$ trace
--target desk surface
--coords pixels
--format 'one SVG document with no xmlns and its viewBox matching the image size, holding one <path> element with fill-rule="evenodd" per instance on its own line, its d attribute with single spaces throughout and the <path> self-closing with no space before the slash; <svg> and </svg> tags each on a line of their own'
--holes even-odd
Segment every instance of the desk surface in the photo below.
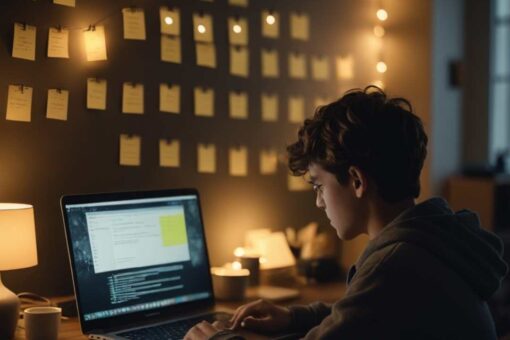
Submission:
<svg viewBox="0 0 510 340">
<path fill-rule="evenodd" d="M 337 300 L 343 296 L 345 291 L 345 284 L 342 282 L 331 282 L 333 283 L 301 284 L 296 288 L 300 291 L 300 296 L 297 298 L 279 303 L 283 305 L 298 304 L 307 304 L 314 301 L 333 302 Z M 79 322 L 77 318 L 70 318 L 70 319 L 62 321 L 60 329 L 59 339 L 65 340 L 78 339 L 87 339 L 87 337 L 82 334 L 80 330 Z M 219 307 L 233 309 L 253 299 L 246 299 L 245 301 L 227 302 L 218 301 Z M 25 339 L 24 331 L 20 323 L 14 340 L 20 340 Z"/>
</svg>

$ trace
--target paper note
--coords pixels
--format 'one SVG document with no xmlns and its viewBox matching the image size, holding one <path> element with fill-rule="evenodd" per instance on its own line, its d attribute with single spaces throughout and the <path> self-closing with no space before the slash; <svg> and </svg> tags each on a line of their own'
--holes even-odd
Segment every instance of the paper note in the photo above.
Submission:
<svg viewBox="0 0 510 340">
<path fill-rule="evenodd" d="M 62 5 L 70 7 L 75 7 L 76 5 L 75 0 L 54 0 L 53 3 L 56 4 Z"/>
<path fill-rule="evenodd" d="M 194 36 L 194 40 L 201 42 L 209 42 L 209 43 L 213 42 L 213 31 L 212 16 L 207 14 L 193 13 Z"/>
<path fill-rule="evenodd" d="M 329 61 L 327 57 L 323 56 L 313 56 L 311 60 L 312 70 L 312 75 L 313 79 L 318 80 L 328 80 L 330 76 Z"/>
<path fill-rule="evenodd" d="M 229 5 L 234 6 L 247 7 L 249 3 L 249 0 L 229 0 L 228 3 Z"/>
<path fill-rule="evenodd" d="M 180 86 L 173 84 L 168 84 L 160 83 L 160 112 L 176 113 L 180 113 Z"/>
<path fill-rule="evenodd" d="M 31 87 L 16 85 L 9 85 L 8 91 L 7 106 L 6 119 L 14 121 L 31 122 L 31 117 L 32 95 L 33 90 Z"/>
<path fill-rule="evenodd" d="M 36 41 L 36 28 L 37 27 L 19 23 L 14 23 L 14 39 L 13 44 L 12 57 L 35 61 Z"/>
<path fill-rule="evenodd" d="M 295 176 L 288 174 L 288 179 L 287 183 L 289 192 L 290 191 L 307 191 L 312 189 L 311 185 L 306 181 L 304 177 L 300 176 Z"/>
<path fill-rule="evenodd" d="M 163 34 L 161 36 L 161 60 L 166 62 L 179 63 L 179 65 L 182 61 L 181 48 L 181 44 L 180 37 L 176 36 L 171 36 Z"/>
<path fill-rule="evenodd" d="M 270 122 L 274 122 L 278 120 L 278 112 L 279 102 L 277 94 L 271 94 L 263 93 L 261 97 L 261 105 L 262 117 L 262 121 Z"/>
<path fill-rule="evenodd" d="M 139 166 L 141 162 L 140 163 L 141 155 L 141 137 L 137 135 L 132 135 L 132 136 L 125 134 L 120 134 L 120 165 L 129 166 Z"/>
<path fill-rule="evenodd" d="M 204 89 L 199 87 L 195 87 L 194 92 L 194 99 L 195 115 L 198 116 L 210 117 L 214 116 L 214 91 L 212 88 L 208 88 Z"/>
<path fill-rule="evenodd" d="M 248 151 L 246 147 L 242 146 L 237 148 L 229 148 L 229 174 L 232 176 L 247 176 L 248 172 Z"/>
<path fill-rule="evenodd" d="M 262 36 L 269 38 L 279 38 L 279 28 L 280 24 L 279 13 L 274 11 L 263 10 L 261 16 Z"/>
<path fill-rule="evenodd" d="M 94 61 L 107 60 L 107 56 L 105 36 L 104 26 L 96 26 L 84 32 L 85 44 L 87 61 Z"/>
<path fill-rule="evenodd" d="M 206 43 L 196 43 L 196 61 L 198 66 L 200 66 L 212 68 L 216 68 L 216 50 L 214 44 Z"/>
<path fill-rule="evenodd" d="M 102 110 L 106 110 L 107 86 L 107 81 L 103 79 L 87 78 L 87 108 L 90 109 Z"/>
<path fill-rule="evenodd" d="M 178 36 L 180 35 L 180 11 L 176 8 L 170 9 L 164 6 L 160 8 L 160 32 L 163 34 Z"/>
<path fill-rule="evenodd" d="M 340 56 L 336 58 L 336 64 L 337 78 L 343 80 L 350 79 L 354 78 L 354 59 L 351 55 L 343 57 Z"/>
<path fill-rule="evenodd" d="M 289 56 L 289 74 L 290 78 L 301 79 L 307 78 L 306 57 L 304 54 L 300 53 L 290 53 Z"/>
<path fill-rule="evenodd" d="M 260 174 L 265 175 L 273 174 L 277 172 L 278 156 L 276 151 L 274 150 L 261 150 L 260 155 L 259 162 L 259 166 Z"/>
<path fill-rule="evenodd" d="M 69 58 L 69 30 L 62 28 L 49 28 L 48 44 L 48 48 L 47 53 L 48 57 L 57 58 Z"/>
<path fill-rule="evenodd" d="M 304 13 L 291 13 L 290 18 L 290 32 L 291 38 L 301 40 L 309 40 L 309 16 Z"/>
<path fill-rule="evenodd" d="M 126 82 L 123 85 L 122 110 L 123 113 L 136 114 L 144 114 L 144 88 L 143 84 L 137 84 Z"/>
<path fill-rule="evenodd" d="M 263 77 L 271 78 L 275 78 L 279 77 L 279 71 L 278 50 L 271 50 L 261 49 L 261 68 Z"/>
<path fill-rule="evenodd" d="M 179 140 L 174 140 L 168 141 L 164 139 L 159 139 L 159 143 L 160 167 L 180 167 L 180 144 Z"/>
<path fill-rule="evenodd" d="M 248 119 L 248 96 L 246 92 L 237 92 L 233 91 L 229 93 L 229 107 L 230 117 L 236 119 Z"/>
<path fill-rule="evenodd" d="M 124 39 L 137 40 L 146 40 L 145 17 L 143 9 L 139 8 L 123 8 L 122 11 L 123 17 Z"/>
<path fill-rule="evenodd" d="M 249 38 L 248 29 L 248 23 L 246 18 L 233 17 L 229 17 L 228 21 L 229 39 L 230 44 L 235 45 L 244 45 L 242 46 L 248 45 L 248 36 Z"/>
<path fill-rule="evenodd" d="M 204 144 L 198 144 L 197 151 L 197 169 L 199 173 L 216 173 L 216 149 L 215 145 L 211 144 L 206 145 Z"/>
<path fill-rule="evenodd" d="M 248 77 L 249 73 L 249 59 L 248 50 L 246 47 L 234 46 L 230 46 L 230 73 L 237 76 L 244 77 Z"/>
<path fill-rule="evenodd" d="M 67 120 L 68 110 L 69 91 L 65 90 L 55 89 L 49 89 L 48 92 L 47 104 L 46 117 L 50 119 Z"/>
<path fill-rule="evenodd" d="M 294 123 L 301 124 L 303 123 L 305 117 L 304 98 L 300 96 L 291 96 L 289 97 L 288 106 L 288 119 L 290 123 Z"/>
</svg>

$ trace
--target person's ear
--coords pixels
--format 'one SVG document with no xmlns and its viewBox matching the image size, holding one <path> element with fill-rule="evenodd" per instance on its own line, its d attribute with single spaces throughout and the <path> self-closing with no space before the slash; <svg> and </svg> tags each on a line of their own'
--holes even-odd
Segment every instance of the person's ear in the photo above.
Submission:
<svg viewBox="0 0 510 340">
<path fill-rule="evenodd" d="M 351 166 L 348 171 L 349 175 L 349 181 L 357 198 L 361 198 L 366 193 L 368 185 L 368 181 L 366 176 L 364 174 L 359 168 L 355 166 Z"/>
</svg>

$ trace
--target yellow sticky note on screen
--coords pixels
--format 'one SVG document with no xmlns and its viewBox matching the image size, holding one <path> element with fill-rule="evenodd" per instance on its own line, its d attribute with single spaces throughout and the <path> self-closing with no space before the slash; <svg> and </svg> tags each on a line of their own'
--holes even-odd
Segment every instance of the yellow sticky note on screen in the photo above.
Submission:
<svg viewBox="0 0 510 340">
<path fill-rule="evenodd" d="M 248 22 L 246 18 L 234 17 L 229 17 L 228 21 L 229 39 L 230 44 L 235 45 L 244 45 L 242 46 L 248 45 L 248 36 L 249 38 L 248 29 Z"/>
<path fill-rule="evenodd" d="M 181 47 L 181 42 L 180 37 L 176 36 L 172 36 L 163 34 L 161 36 L 161 60 L 167 62 L 176 63 L 180 64 L 182 62 Z"/>
<path fill-rule="evenodd" d="M 75 7 L 76 5 L 76 1 L 74 0 L 53 0 L 53 3 L 56 4 L 62 5 L 70 7 Z"/>
<path fill-rule="evenodd" d="M 186 227 L 184 211 L 182 209 L 177 213 L 160 216 L 160 226 L 162 239 L 162 243 L 163 247 L 169 247 L 174 246 L 185 245 L 188 243 Z"/>
<path fill-rule="evenodd" d="M 307 76 L 306 60 L 306 56 L 302 53 L 290 53 L 289 56 L 289 75 L 291 78 L 300 79 L 305 79 Z"/>
<path fill-rule="evenodd" d="M 206 145 L 204 144 L 198 144 L 197 149 L 197 169 L 199 173 L 216 173 L 216 149 L 215 145 L 211 144 Z"/>
<path fill-rule="evenodd" d="M 353 79 L 354 77 L 354 59 L 352 56 L 348 55 L 349 56 L 340 56 L 336 58 L 336 64 L 337 78 L 340 80 L 346 80 Z"/>
<path fill-rule="evenodd" d="M 195 87 L 194 92 L 194 101 L 195 115 L 197 116 L 210 117 L 214 116 L 214 90 L 211 88 L 207 88 Z"/>
<path fill-rule="evenodd" d="M 278 120 L 279 102 L 278 95 L 274 94 L 263 93 L 261 97 L 261 103 L 262 121 L 270 122 L 274 122 Z"/>
<path fill-rule="evenodd" d="M 86 55 L 87 61 L 94 61 L 107 60 L 107 56 L 106 43 L 105 35 L 104 26 L 95 26 L 84 32 L 85 44 Z"/>
<path fill-rule="evenodd" d="M 290 14 L 290 32 L 291 38 L 301 40 L 309 40 L 309 27 L 310 27 L 308 14 L 304 13 L 297 13 L 295 12 Z"/>
<path fill-rule="evenodd" d="M 46 112 L 46 117 L 50 119 L 63 120 L 67 120 L 68 112 L 69 91 L 65 90 L 57 89 L 48 89 L 47 107 Z"/>
<path fill-rule="evenodd" d="M 120 134 L 120 159 L 119 161 L 120 165 L 129 166 L 139 166 L 141 162 L 141 137 L 137 135 L 130 136 L 126 134 Z"/>
<path fill-rule="evenodd" d="M 279 36 L 280 17 L 278 12 L 266 10 L 261 11 L 261 18 L 262 36 L 268 38 L 278 38 Z"/>
<path fill-rule="evenodd" d="M 242 146 L 237 148 L 230 148 L 229 153 L 229 172 L 231 176 L 247 176 L 248 172 L 248 151 L 246 147 Z"/>
<path fill-rule="evenodd" d="M 273 174 L 277 172 L 278 156 L 276 151 L 274 150 L 261 150 L 259 157 L 259 168 L 260 174 L 264 175 L 268 175 Z"/>
<path fill-rule="evenodd" d="M 144 114 L 144 88 L 143 84 L 138 84 L 126 82 L 123 85 L 122 110 L 123 113 L 134 114 Z"/>
<path fill-rule="evenodd" d="M 249 73 L 249 56 L 247 47 L 237 46 L 230 46 L 230 74 L 241 77 L 248 77 Z"/>
<path fill-rule="evenodd" d="M 180 12 L 178 8 L 169 9 L 168 7 L 162 6 L 160 9 L 160 32 L 163 34 L 178 36 L 180 35 Z"/>
<path fill-rule="evenodd" d="M 305 109 L 304 98 L 301 96 L 290 96 L 288 102 L 288 119 L 290 123 L 294 123 L 299 124 L 303 123 L 305 116 Z"/>
<path fill-rule="evenodd" d="M 139 8 L 123 8 L 122 11 L 123 17 L 123 21 L 124 39 L 135 40 L 146 40 L 145 15 L 143 9 Z"/>
<path fill-rule="evenodd" d="M 279 69 L 278 50 L 271 50 L 261 49 L 261 68 L 263 77 L 271 78 L 275 78 L 279 77 Z"/>
<path fill-rule="evenodd" d="M 36 42 L 36 28 L 37 27 L 19 23 L 14 23 L 14 35 L 13 44 L 12 57 L 17 58 L 34 61 L 35 60 Z"/>
<path fill-rule="evenodd" d="M 216 49 L 214 44 L 208 43 L 196 43 L 196 61 L 198 66 L 200 66 L 212 68 L 216 68 Z"/>
<path fill-rule="evenodd" d="M 47 53 L 48 57 L 53 58 L 69 58 L 69 30 L 62 28 L 50 28 L 48 38 L 48 48 Z"/>
<path fill-rule="evenodd" d="M 159 142 L 160 166 L 163 167 L 180 167 L 180 144 L 179 140 L 174 140 L 168 141 L 164 139 L 160 139 Z"/>
<path fill-rule="evenodd" d="M 327 57 L 323 56 L 313 56 L 311 60 L 312 75 L 313 79 L 318 80 L 328 80 L 330 77 L 330 73 L 329 60 Z"/>
<path fill-rule="evenodd" d="M 213 42 L 213 25 L 212 16 L 208 14 L 193 13 L 193 17 L 194 35 L 194 40 L 200 42 L 209 42 L 209 43 Z"/>
<path fill-rule="evenodd" d="M 31 121 L 31 116 L 32 96 L 33 90 L 31 87 L 15 85 L 9 85 L 8 91 L 7 106 L 6 119 L 14 121 L 29 122 Z"/>
<path fill-rule="evenodd" d="M 107 81 L 103 79 L 87 78 L 87 108 L 89 109 L 102 110 L 106 110 L 107 90 Z"/>
<path fill-rule="evenodd" d="M 159 107 L 161 112 L 176 113 L 176 114 L 180 113 L 180 86 L 173 84 L 168 84 L 160 83 L 160 103 Z"/>
<path fill-rule="evenodd" d="M 248 119 L 248 94 L 245 92 L 237 92 L 233 91 L 229 93 L 229 107 L 230 117 L 236 119 Z"/>
</svg>

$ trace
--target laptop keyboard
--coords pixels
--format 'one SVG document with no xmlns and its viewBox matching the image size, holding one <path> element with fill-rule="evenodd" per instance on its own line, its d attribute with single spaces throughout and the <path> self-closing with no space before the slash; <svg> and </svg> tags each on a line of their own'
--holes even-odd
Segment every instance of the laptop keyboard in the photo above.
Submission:
<svg viewBox="0 0 510 340">
<path fill-rule="evenodd" d="M 198 323 L 204 320 L 211 323 L 218 320 L 228 320 L 232 316 L 228 313 L 218 312 L 202 315 L 202 316 L 193 318 L 180 320 L 139 329 L 129 331 L 118 334 L 117 335 L 127 339 L 140 340 L 155 339 L 153 340 L 166 339 L 183 339 L 189 329 Z"/>
</svg>

